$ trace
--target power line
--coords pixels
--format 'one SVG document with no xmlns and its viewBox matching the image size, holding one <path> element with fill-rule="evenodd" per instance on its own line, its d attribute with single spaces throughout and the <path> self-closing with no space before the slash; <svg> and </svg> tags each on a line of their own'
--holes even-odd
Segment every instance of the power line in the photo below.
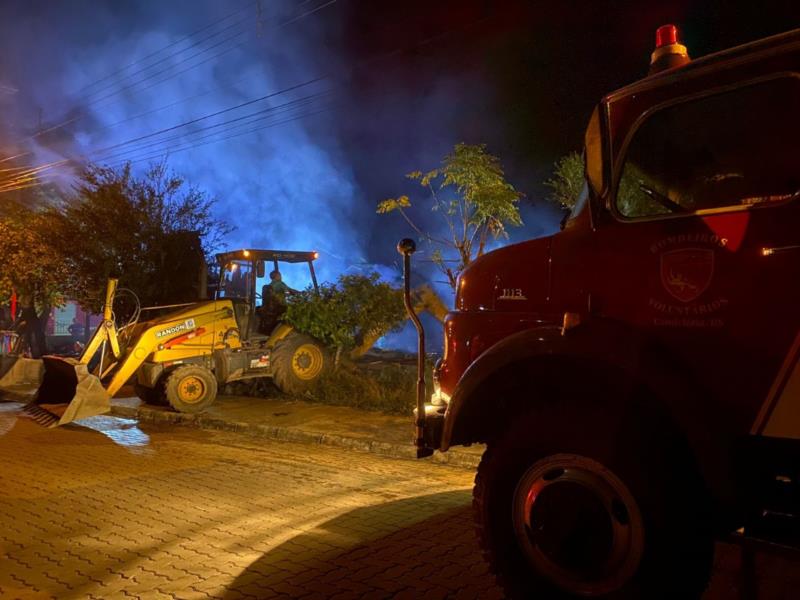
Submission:
<svg viewBox="0 0 800 600">
<path fill-rule="evenodd" d="M 147 139 L 221 115 L 280 95 L 292 91 L 297 90 L 325 79 L 325 77 L 318 77 L 265 95 L 212 113 L 147 134 L 92 152 L 92 154 L 102 153 Z M 66 158 L 25 170 L 20 174 L 28 174 L 61 166 L 87 158 L 86 154 L 73 158 Z M 5 183 L 0 182 L 0 186 Z"/>
<path fill-rule="evenodd" d="M 215 139 L 201 143 L 170 149 L 167 151 L 160 151 L 147 156 L 126 160 L 116 164 L 115 167 L 128 163 L 134 163 L 149 160 L 167 155 L 172 154 L 239 137 L 291 122 L 317 115 L 325 112 L 329 109 L 325 107 L 312 112 L 302 114 L 263 126 L 221 138 Z"/>
<path fill-rule="evenodd" d="M 201 28 L 157 50 L 152 53 L 125 66 L 99 79 L 84 86 L 79 92 L 80 93 L 97 84 L 108 80 L 128 69 L 157 55 L 162 52 L 178 45 L 205 31 L 214 27 L 222 23 L 232 17 L 249 9 L 256 2 L 250 2 L 245 7 L 227 15 L 221 19 L 215 20 Z"/>
<path fill-rule="evenodd" d="M 206 141 L 202 138 L 193 141 L 194 143 L 162 149 L 149 153 L 145 153 L 132 156 L 111 164 L 111 168 L 118 168 L 128 163 L 133 164 L 145 161 L 151 161 L 155 159 L 164 158 L 171 155 L 190 150 L 240 137 L 292 122 L 305 119 L 326 112 L 329 107 L 321 107 L 317 110 L 286 117 L 281 120 L 274 121 L 264 125 L 222 137 L 206 136 L 215 138 Z"/>
<path fill-rule="evenodd" d="M 329 106 L 313 112 L 299 115 L 286 120 L 251 129 L 228 136 L 214 139 L 198 144 L 191 144 L 171 149 L 167 147 L 143 156 L 135 153 L 127 159 L 112 165 L 116 167 L 128 162 L 133 163 L 149 160 L 167 155 L 192 149 L 223 141 L 256 132 L 282 124 L 322 113 L 330 108 Z M 397 48 L 389 52 L 361 61 L 352 68 L 351 72 L 363 67 L 396 55 L 414 48 L 431 44 L 450 35 L 455 30 L 451 29 L 430 36 L 410 46 Z M 213 137 L 224 132 L 217 132 L 194 140 L 194 142 Z M 329 74 L 315 78 L 308 83 L 329 79 Z M 487 19 L 483 18 L 470 23 L 469 28 Z M 234 119 L 220 124 L 223 125 L 239 119 Z M 246 125 L 264 118 L 255 119 Z M 329 92 L 336 88 L 330 88 Z M 327 93 L 322 91 L 321 95 Z M 168 140 L 160 140 L 164 142 Z"/>
<path fill-rule="evenodd" d="M 234 45 L 197 63 L 170 75 L 136 91 L 138 93 L 143 92 L 210 61 L 220 57 L 244 44 L 243 42 Z M 93 101 L 85 105 L 86 108 L 91 107 L 100 102 L 107 99 L 120 94 L 126 90 L 146 81 L 152 77 L 168 71 L 175 65 L 153 74 L 118 91 Z M 53 131 L 60 129 L 72 123 L 79 121 L 82 117 L 79 116 L 60 123 L 38 132 L 26 139 L 29 141 Z M 197 56 L 236 37 L 247 32 L 242 31 L 205 50 L 176 63 L 179 64 Z M 19 158 L 31 154 L 31 150 L 0 159 L 0 163 Z M 117 102 L 110 102 L 109 104 L 97 106 L 97 109 L 103 109 L 114 105 Z M 108 127 L 100 130 L 101 131 L 108 129 Z"/>
<path fill-rule="evenodd" d="M 276 96 L 308 86 L 323 80 L 325 76 L 314 78 L 278 91 L 270 93 L 260 97 L 199 117 L 147 134 L 104 148 L 102 151 L 124 146 L 165 133 L 215 117 L 272 98 Z"/>
<path fill-rule="evenodd" d="M 149 110 L 115 122 L 97 130 L 94 132 L 101 132 L 129 122 L 136 119 L 168 109 L 181 104 L 207 95 L 219 89 L 219 85 L 203 92 L 189 96 L 154 109 Z M 208 61 L 220 55 L 216 55 L 179 72 L 174 75 L 179 75 Z M 144 91 L 168 79 L 168 78 L 146 87 L 138 91 Z M 303 0 L 297 7 L 303 6 L 315 0 Z M 57 127 L 52 127 L 37 134 L 40 135 L 49 132 Z M 250 74 L 235 80 L 236 82 L 241 81 L 250 77 Z M 67 124 L 77 120 L 80 118 L 74 118 L 67 122 Z M 316 8 L 315 11 L 325 7 L 323 6 Z M 110 107 L 113 103 L 108 105 Z"/>
<path fill-rule="evenodd" d="M 216 54 L 210 56 L 194 64 L 188 66 L 182 69 L 135 91 L 135 93 L 141 93 L 179 76 L 202 65 L 217 59 L 242 46 L 246 42 L 242 41 L 227 48 Z M 96 107 L 96 110 L 104 110 L 119 103 L 118 100 Z"/>
<path fill-rule="evenodd" d="M 255 3 L 251 2 L 245 7 L 227 15 L 221 19 L 216 20 L 201 28 L 141 58 L 107 75 L 84 86 L 79 93 L 86 91 L 93 86 L 106 81 L 120 74 L 126 70 L 190 39 L 196 35 L 216 26 L 245 11 Z M 23 141 L 29 141 L 80 120 L 80 115 L 38 131 Z M 219 34 L 228 29 L 226 28 L 207 37 L 193 45 L 173 53 L 154 63 L 135 72 L 124 76 L 123 79 L 131 77 L 189 49 L 206 40 Z M 1 158 L 0 163 L 30 154 L 30 152 L 25 152 Z M 109 88 L 109 85 L 89 93 L 89 97 Z M 111 83 L 111 87 L 121 82 Z M 245 20 L 240 20 L 237 25 Z"/>
<path fill-rule="evenodd" d="M 0 186 L 0 193 L 15 191 L 37 187 L 47 184 L 50 180 L 41 180 L 37 178 L 28 182 L 21 182 L 16 184 L 12 184 Z"/>
<path fill-rule="evenodd" d="M 229 25 L 224 28 L 205 37 L 189 46 L 174 53 L 166 56 L 157 61 L 138 70 L 124 76 L 124 79 L 132 78 L 136 75 L 143 73 L 156 66 L 163 63 L 180 54 L 198 46 L 211 39 L 242 24 L 249 19 L 245 18 L 237 21 Z M 89 94 L 90 98 L 116 86 L 121 82 L 117 81 L 109 84 Z M 212 46 L 184 60 L 188 60 L 217 46 Z M 105 96 L 101 99 L 90 102 L 91 105 L 115 94 L 109 96 Z M 232 37 L 236 37 L 244 32 L 240 32 Z M 119 93 L 129 88 L 122 88 Z M 131 85 L 136 85 L 137 82 Z"/>
<path fill-rule="evenodd" d="M 234 34 L 211 46 L 171 65 L 167 68 L 152 74 L 116 92 L 90 102 L 87 106 L 93 106 L 99 102 L 119 94 L 126 90 L 136 86 L 156 76 L 166 72 L 179 65 L 199 56 L 204 53 L 238 37 L 243 34 L 247 33 L 247 29 L 235 34 Z M 188 67 L 163 79 L 137 91 L 139 93 L 175 77 L 187 71 L 195 68 L 215 58 L 222 56 L 234 49 L 244 45 L 244 40 L 202 61 Z M 290 19 L 275 25 L 273 29 L 278 29 L 300 20 L 323 9 L 337 2 L 337 0 L 330 0 L 325 3 L 313 9 L 307 11 Z"/>
<path fill-rule="evenodd" d="M 258 131 L 275 123 L 274 119 L 278 117 L 282 118 L 288 115 L 292 116 L 291 122 L 301 117 L 326 111 L 335 103 L 332 99 L 325 102 L 309 102 L 301 106 L 296 106 L 263 116 L 232 127 L 193 138 L 184 140 L 193 144 L 205 140 L 212 140 L 207 143 L 226 140 L 232 137 L 237 137 L 241 134 Z M 145 153 L 149 152 L 157 155 L 171 152 L 174 147 L 168 145 L 154 150 L 144 150 Z M 143 155 L 136 152 L 132 154 L 123 155 L 123 161 Z M 267 125 L 263 125 L 250 129 L 245 128 L 262 121 L 268 121 Z M 318 109 L 312 112 L 301 112 L 306 108 Z M 289 122 L 288 119 L 279 123 Z M 223 137 L 226 133 L 231 135 Z"/>
<path fill-rule="evenodd" d="M 89 102 L 86 106 L 90 107 L 102 101 L 117 95 L 144 82 L 170 70 L 176 66 L 194 58 L 235 38 L 248 31 L 244 30 L 221 41 L 176 63 L 165 69 L 163 69 L 144 78 L 115 92 Z M 140 93 L 199 66 L 222 56 L 244 44 L 244 42 L 240 42 L 222 51 L 169 76 L 161 79 L 147 86 L 136 91 Z M 275 26 L 276 29 L 280 28 L 300 20 L 325 8 L 335 3 L 338 0 L 329 0 L 323 4 L 300 14 L 292 18 L 282 22 Z M 55 125 L 30 136 L 27 140 L 31 140 L 35 138 L 80 120 L 80 116 Z M 0 159 L 0 163 L 22 157 L 32 153 L 28 151 L 5 157 Z M 241 10 L 231 14 L 226 19 L 237 14 L 246 9 Z M 102 105 L 97 108 L 106 108 L 114 103 L 110 103 L 107 105 Z M 187 48 L 173 54 L 172 56 L 179 54 L 187 49 Z M 305 1 L 298 6 L 300 7 L 306 4 Z M 159 63 L 154 63 L 152 66 Z"/>
<path fill-rule="evenodd" d="M 323 75 L 312 79 L 243 103 L 166 128 L 98 150 L 92 154 L 102 153 L 114 149 L 131 145 L 143 140 L 158 136 L 166 132 L 172 131 L 255 103 L 329 78 L 329 75 Z M 362 61 L 352 67 L 351 72 L 380 60 L 388 58 L 417 47 L 430 44 L 449 35 L 454 31 L 454 29 L 438 33 L 407 47 L 400 47 L 386 53 Z M 233 137 L 237 137 L 282 123 L 292 121 L 323 112 L 328 108 L 305 115 L 300 115 L 288 120 L 236 134 L 227 138 L 221 138 L 200 144 L 181 147 L 173 151 L 180 151 L 205 145 Z M 36 167 L 29 170 L 31 172 L 38 172 L 87 158 L 87 154 L 78 157 L 65 159 Z M 337 0 L 333 0 L 305 14 L 309 14 L 333 3 Z M 163 156 L 164 152 L 170 149 L 166 148 L 151 156 Z M 484 20 L 484 18 L 470 23 L 470 27 Z M 148 156 L 135 161 L 146 160 Z M 160 140 L 161 144 L 166 140 Z M 135 148 L 132 152 L 138 152 Z"/>
<path fill-rule="evenodd" d="M 102 132 L 137 119 L 146 116 L 177 106 L 184 103 L 210 94 L 218 90 L 220 86 L 218 86 L 200 93 L 185 97 L 170 103 L 132 116 L 115 122 L 97 130 L 94 132 Z M 230 83 L 241 81 L 250 78 L 249 74 L 234 80 Z"/>
<path fill-rule="evenodd" d="M 185 134 L 180 134 L 165 138 L 157 139 L 149 143 L 135 145 L 131 148 L 127 148 L 116 154 L 103 158 L 103 160 L 114 160 L 120 156 L 141 151 L 146 148 L 156 147 L 177 140 L 185 140 L 200 133 L 227 126 L 233 123 L 238 123 L 237 127 L 250 124 L 269 117 L 276 113 L 284 112 L 302 107 L 330 94 L 330 89 L 284 103 L 215 124 L 190 131 Z M 221 132 L 216 131 L 212 136 Z"/>
<path fill-rule="evenodd" d="M 104 96 L 89 101 L 85 106 L 88 108 L 108 99 L 121 94 L 135 87 L 140 84 L 169 71 L 175 67 L 191 60 L 207 52 L 225 44 L 247 33 L 245 29 L 223 39 L 208 47 L 178 61 L 172 64 L 166 68 L 155 72 L 143 78 Z M 238 22 L 233 25 L 237 27 L 240 23 Z M 234 45 L 234 47 L 238 47 L 241 43 Z M 140 92 L 144 90 L 136 90 Z"/>
</svg>

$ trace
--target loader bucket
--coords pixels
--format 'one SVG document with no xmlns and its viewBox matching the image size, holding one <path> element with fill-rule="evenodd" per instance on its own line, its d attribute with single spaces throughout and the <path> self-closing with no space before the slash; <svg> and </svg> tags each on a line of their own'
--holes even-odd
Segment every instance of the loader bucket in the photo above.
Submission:
<svg viewBox="0 0 800 600">
<path fill-rule="evenodd" d="M 50 427 L 66 424 L 76 420 L 105 413 L 110 410 L 110 398 L 99 378 L 89 372 L 86 364 L 80 363 L 74 359 L 51 356 L 46 356 L 42 359 L 44 363 L 44 374 L 35 400 L 24 408 L 25 412 L 43 425 Z M 65 408 L 50 405 L 65 405 Z"/>
<path fill-rule="evenodd" d="M 4 355 L 0 357 L 0 388 L 11 390 L 28 387 L 39 387 L 42 381 L 44 368 L 43 360 L 32 359 L 19 356 L 9 355 Z"/>
</svg>

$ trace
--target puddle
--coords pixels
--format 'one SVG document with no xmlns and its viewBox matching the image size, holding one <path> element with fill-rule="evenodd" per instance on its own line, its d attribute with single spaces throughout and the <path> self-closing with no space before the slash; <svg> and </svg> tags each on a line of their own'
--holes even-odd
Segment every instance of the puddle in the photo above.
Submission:
<svg viewBox="0 0 800 600">
<path fill-rule="evenodd" d="M 149 447 L 151 437 L 140 429 L 136 420 L 117 417 L 103 416 L 96 416 L 76 421 L 76 424 L 101 433 L 118 445 L 129 449 L 132 453 L 141 454 L 150 453 L 154 450 Z"/>
</svg>

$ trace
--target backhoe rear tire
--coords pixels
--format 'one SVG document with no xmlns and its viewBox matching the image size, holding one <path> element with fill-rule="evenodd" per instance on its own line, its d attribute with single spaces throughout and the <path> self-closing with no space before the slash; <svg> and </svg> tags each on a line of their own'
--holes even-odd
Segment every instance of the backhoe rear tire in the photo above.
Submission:
<svg viewBox="0 0 800 600">
<path fill-rule="evenodd" d="M 271 362 L 273 370 L 273 379 L 275 384 L 282 392 L 292 395 L 303 395 L 307 392 L 326 374 L 332 369 L 333 359 L 330 352 L 321 342 L 310 336 L 293 331 L 277 343 L 271 354 Z"/>
<path fill-rule="evenodd" d="M 217 395 L 217 381 L 213 373 L 207 368 L 197 365 L 186 365 L 179 367 L 167 374 L 164 388 L 166 398 L 172 408 L 180 412 L 189 413 L 200 413 L 213 403 Z"/>
</svg>

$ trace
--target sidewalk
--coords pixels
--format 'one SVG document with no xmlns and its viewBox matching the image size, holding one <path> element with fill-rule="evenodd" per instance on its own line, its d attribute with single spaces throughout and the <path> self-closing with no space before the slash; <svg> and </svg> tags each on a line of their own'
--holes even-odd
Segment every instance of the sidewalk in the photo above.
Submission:
<svg viewBox="0 0 800 600">
<path fill-rule="evenodd" d="M 396 416 L 344 407 L 323 405 L 293 400 L 236 396 L 220 396 L 205 413 L 198 415 L 174 412 L 170 407 L 147 405 L 137 398 L 113 398 L 111 415 L 128 418 L 134 418 L 145 423 L 176 424 L 204 429 L 235 431 L 253 437 L 343 447 L 399 458 L 415 458 L 415 450 L 412 444 L 413 432 L 412 417 Z M 445 453 L 436 453 L 428 460 L 468 468 L 476 468 L 483 450 L 483 445 L 466 448 L 454 448 Z"/>
</svg>

